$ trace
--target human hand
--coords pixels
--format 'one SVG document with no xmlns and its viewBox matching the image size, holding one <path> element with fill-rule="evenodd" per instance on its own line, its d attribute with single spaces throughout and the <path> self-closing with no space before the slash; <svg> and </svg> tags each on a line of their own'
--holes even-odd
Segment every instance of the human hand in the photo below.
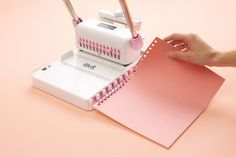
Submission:
<svg viewBox="0 0 236 157">
<path fill-rule="evenodd" d="M 214 57 L 216 56 L 217 52 L 212 48 L 198 36 L 194 34 L 173 34 L 169 36 L 165 38 L 164 37 L 164 41 L 172 45 L 178 49 L 179 51 L 170 52 L 169 56 L 174 58 L 182 60 L 199 65 L 204 65 L 213 66 L 214 64 Z"/>
</svg>

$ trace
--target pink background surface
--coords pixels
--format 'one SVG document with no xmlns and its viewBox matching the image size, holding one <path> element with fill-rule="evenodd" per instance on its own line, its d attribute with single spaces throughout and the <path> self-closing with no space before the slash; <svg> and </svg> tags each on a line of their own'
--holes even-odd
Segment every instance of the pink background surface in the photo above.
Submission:
<svg viewBox="0 0 236 157">
<path fill-rule="evenodd" d="M 236 156 L 236 91 L 236 69 L 230 68 L 210 68 L 227 79 L 226 81 L 207 109 L 170 149 L 168 150 L 124 127 L 96 111 L 92 112 L 87 112 L 80 109 L 49 95 L 32 88 L 31 78 L 32 70 L 35 66 L 46 64 L 54 60 L 67 51 L 74 47 L 74 36 L 70 18 L 61 0 L 43 0 L 39 1 L 23 0 L 12 1 L 0 0 L 0 53 L 1 57 L 0 66 L 0 157 L 53 156 L 63 157 L 86 156 L 159 156 L 229 156 Z M 152 0 L 139 1 L 128 0 L 132 13 L 143 20 L 143 33 L 146 37 L 146 46 L 157 36 L 162 38 L 174 32 L 181 32 L 186 33 L 193 32 L 198 34 L 216 49 L 223 50 L 236 49 L 236 20 L 236 2 L 232 0 Z M 116 9 L 118 5 L 117 1 L 105 0 L 96 1 L 80 0 L 79 5 L 81 17 L 97 17 L 98 9 Z"/>
</svg>

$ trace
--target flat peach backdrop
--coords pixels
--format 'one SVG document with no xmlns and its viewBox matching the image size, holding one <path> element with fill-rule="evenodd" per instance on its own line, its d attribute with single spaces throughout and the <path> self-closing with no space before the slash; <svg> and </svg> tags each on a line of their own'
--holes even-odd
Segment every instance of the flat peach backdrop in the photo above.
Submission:
<svg viewBox="0 0 236 157">
<path fill-rule="evenodd" d="M 26 0 L 9 1 L 5 0 L 0 0 L 0 58 L 0 156 L 4 157 L 59 157 L 110 156 L 114 157 L 129 156 L 192 156 L 210 156 L 214 157 L 231 156 L 236 156 L 236 69 L 230 68 L 210 68 L 227 79 L 225 83 L 206 110 L 172 147 L 168 150 L 153 142 L 144 138 L 110 119 L 96 111 L 87 112 L 80 109 L 49 95 L 32 88 L 31 77 L 33 68 L 39 65 L 47 64 L 74 47 L 74 36 L 69 14 L 65 9 L 62 0 L 42 0 L 38 1 Z M 236 49 L 236 4 L 235 0 L 147 0 L 141 1 L 127 0 L 132 13 L 143 20 L 142 32 L 146 37 L 146 47 L 155 36 L 162 38 L 174 32 L 188 33 L 193 32 L 198 34 L 216 49 L 223 50 Z M 78 5 L 80 17 L 97 17 L 97 11 L 104 8 L 115 10 L 119 4 L 114 0 L 102 0 L 98 1 L 88 0 L 72 1 Z"/>
</svg>

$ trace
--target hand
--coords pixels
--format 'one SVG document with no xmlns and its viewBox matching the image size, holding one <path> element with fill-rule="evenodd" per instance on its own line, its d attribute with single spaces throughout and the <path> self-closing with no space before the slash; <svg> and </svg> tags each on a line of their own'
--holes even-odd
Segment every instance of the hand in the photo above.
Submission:
<svg viewBox="0 0 236 157">
<path fill-rule="evenodd" d="M 217 54 L 215 50 L 209 46 L 206 42 L 204 42 L 201 38 L 194 34 L 172 34 L 164 39 L 165 42 L 169 43 L 178 49 L 180 51 L 170 52 L 169 56 L 174 58 L 186 61 L 192 63 L 200 65 L 206 65 L 210 66 L 214 65 L 214 58 L 216 55 Z"/>
</svg>

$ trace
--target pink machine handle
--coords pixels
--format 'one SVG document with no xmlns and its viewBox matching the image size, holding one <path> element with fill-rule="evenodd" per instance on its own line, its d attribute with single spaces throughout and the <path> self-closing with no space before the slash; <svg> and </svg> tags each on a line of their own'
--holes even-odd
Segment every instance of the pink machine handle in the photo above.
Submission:
<svg viewBox="0 0 236 157">
<path fill-rule="evenodd" d="M 143 46 L 143 39 L 139 34 L 136 38 L 132 38 L 131 40 L 131 44 L 132 48 L 136 49 L 137 50 L 141 50 Z"/>
</svg>

